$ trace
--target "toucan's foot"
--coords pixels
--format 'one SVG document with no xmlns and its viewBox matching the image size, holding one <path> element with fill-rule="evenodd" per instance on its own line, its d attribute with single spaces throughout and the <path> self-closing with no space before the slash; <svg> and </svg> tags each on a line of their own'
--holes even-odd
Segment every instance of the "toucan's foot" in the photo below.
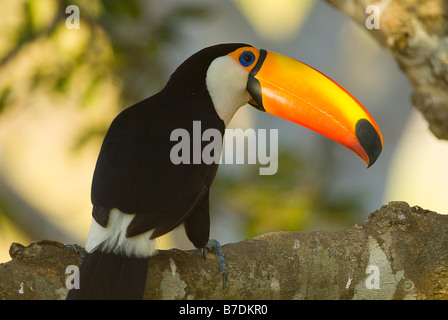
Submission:
<svg viewBox="0 0 448 320">
<path fill-rule="evenodd" d="M 80 254 L 82 258 L 83 258 L 86 252 L 85 251 L 82 247 L 76 244 L 64 244 L 65 246 L 70 248 L 74 250 L 77 254 Z"/>
<path fill-rule="evenodd" d="M 216 256 L 218 261 L 223 278 L 223 289 L 227 288 L 226 287 L 227 273 L 226 268 L 226 264 L 223 256 L 221 247 L 220 243 L 216 240 L 214 239 L 210 239 L 207 244 L 206 247 L 201 249 L 204 258 L 205 260 L 205 255 L 207 251 L 213 252 Z"/>
</svg>

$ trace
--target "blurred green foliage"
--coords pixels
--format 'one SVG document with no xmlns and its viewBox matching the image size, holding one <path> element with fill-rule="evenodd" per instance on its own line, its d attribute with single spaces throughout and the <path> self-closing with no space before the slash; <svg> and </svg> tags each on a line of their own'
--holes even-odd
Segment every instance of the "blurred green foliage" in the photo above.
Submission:
<svg viewBox="0 0 448 320">
<path fill-rule="evenodd" d="M 120 105 L 123 109 L 157 91 L 166 82 L 167 76 L 161 64 L 162 58 L 167 46 L 181 40 L 181 25 L 187 20 L 196 20 L 205 18 L 210 11 L 203 5 L 199 6 L 180 2 L 166 11 L 156 10 L 158 1 L 143 1 L 135 0 L 117 1 L 101 0 L 97 1 L 77 0 L 36 1 L 30 0 L 21 0 L 21 20 L 8 33 L 10 47 L 4 56 L 0 56 L 0 67 L 5 65 L 27 47 L 39 41 L 56 41 L 68 35 L 65 25 L 69 14 L 65 12 L 67 6 L 74 5 L 79 6 L 80 16 L 80 31 L 83 35 L 76 43 L 68 46 L 68 52 L 63 50 L 53 69 L 44 64 L 35 64 L 31 80 L 31 89 L 37 90 L 48 89 L 54 94 L 66 95 L 72 83 L 75 74 L 81 70 L 88 70 L 90 75 L 86 82 L 78 92 L 80 107 L 88 107 L 95 96 L 102 79 L 111 76 L 115 78 L 121 99 Z M 15 103 L 9 97 L 10 90 L 7 86 L 0 91 L 0 111 Z M 107 127 L 86 129 L 86 134 L 103 134 Z M 83 134 L 76 145 L 79 146 L 90 138 Z"/>
<path fill-rule="evenodd" d="M 327 185 L 331 178 L 331 168 L 327 168 L 328 164 L 321 160 L 313 161 L 312 165 L 302 157 L 296 155 L 286 149 L 279 150 L 278 169 L 277 174 L 260 176 L 258 172 L 259 165 L 245 165 L 244 172 L 236 177 L 223 174 L 219 172 L 214 184 L 212 193 L 217 201 L 225 202 L 225 206 L 241 214 L 244 218 L 248 237 L 253 237 L 270 231 L 298 231 L 327 228 L 332 229 L 352 226 L 362 207 L 362 196 L 356 197 L 352 195 L 333 197 Z"/>
<path fill-rule="evenodd" d="M 60 27 L 65 27 L 65 21 L 69 14 L 65 14 L 65 8 L 70 5 L 75 5 L 79 7 L 82 28 L 88 28 L 89 36 L 87 41 L 78 44 L 79 48 L 55 77 L 59 77 L 55 89 L 59 91 L 70 74 L 82 61 L 102 52 L 100 48 L 94 44 L 98 36 L 106 35 L 107 42 L 101 44 L 111 47 L 113 54 L 107 62 L 108 71 L 113 72 L 125 85 L 123 92 L 125 102 L 147 94 L 145 83 L 155 83 L 161 86 L 163 73 L 160 67 L 160 58 L 163 54 L 164 46 L 179 40 L 181 36 L 180 26 L 187 19 L 200 19 L 206 17 L 209 10 L 203 6 L 197 6 L 180 2 L 173 8 L 159 16 L 155 9 L 157 1 L 140 1 L 136 0 L 116 1 L 103 0 L 97 1 L 75 0 L 55 0 L 56 7 L 53 11 L 53 17 L 49 19 L 42 26 L 36 22 L 40 20 L 36 16 L 42 14 L 35 6 L 39 6 L 38 1 L 26 0 L 23 4 L 23 14 L 22 23 L 15 27 L 13 38 L 14 42 L 9 53 L 14 53 L 25 44 L 37 40 L 39 36 L 56 37 Z M 105 71 L 92 68 L 92 72 Z M 145 81 L 135 80 L 143 77 Z"/>
</svg>

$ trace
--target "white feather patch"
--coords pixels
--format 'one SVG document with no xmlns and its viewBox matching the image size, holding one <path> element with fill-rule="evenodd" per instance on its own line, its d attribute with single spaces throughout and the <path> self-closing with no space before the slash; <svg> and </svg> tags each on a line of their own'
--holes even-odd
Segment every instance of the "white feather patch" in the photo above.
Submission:
<svg viewBox="0 0 448 320">
<path fill-rule="evenodd" d="M 150 237 L 154 230 L 129 238 L 126 237 L 126 230 L 135 215 L 133 214 L 125 214 L 117 209 L 110 210 L 108 225 L 105 229 L 94 220 L 92 222 L 87 240 L 85 250 L 90 253 L 94 251 L 101 245 L 101 250 L 105 252 L 111 252 L 124 255 L 131 257 L 140 257 L 140 258 L 152 256 L 156 253 L 156 240 L 150 240 Z"/>
<path fill-rule="evenodd" d="M 241 66 L 230 56 L 223 56 L 215 59 L 209 66 L 206 77 L 206 82 L 207 88 L 217 113 L 227 126 L 238 109 L 249 102 L 251 98 L 246 89 L 248 78 L 248 72 Z"/>
</svg>

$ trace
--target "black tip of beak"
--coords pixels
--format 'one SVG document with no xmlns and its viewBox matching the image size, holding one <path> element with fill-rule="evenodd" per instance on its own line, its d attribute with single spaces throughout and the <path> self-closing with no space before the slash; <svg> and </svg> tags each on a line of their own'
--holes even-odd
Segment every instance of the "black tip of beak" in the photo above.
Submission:
<svg viewBox="0 0 448 320">
<path fill-rule="evenodd" d="M 355 132 L 356 136 L 362 147 L 365 151 L 369 157 L 369 161 L 368 168 L 374 164 L 378 158 L 382 150 L 382 146 L 381 139 L 378 133 L 374 127 L 367 119 L 362 119 L 357 122 Z"/>
</svg>

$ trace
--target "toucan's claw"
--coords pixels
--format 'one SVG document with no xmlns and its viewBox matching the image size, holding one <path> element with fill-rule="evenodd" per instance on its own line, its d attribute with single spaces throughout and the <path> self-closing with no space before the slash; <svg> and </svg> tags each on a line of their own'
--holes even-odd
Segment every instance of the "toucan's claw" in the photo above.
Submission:
<svg viewBox="0 0 448 320">
<path fill-rule="evenodd" d="M 210 239 L 206 245 L 206 247 L 201 249 L 204 258 L 205 260 L 205 255 L 207 251 L 213 252 L 216 256 L 218 261 L 223 279 L 223 291 L 226 287 L 227 275 L 227 269 L 224 257 L 222 251 L 220 243 L 216 240 L 214 239 Z"/>
<path fill-rule="evenodd" d="M 64 244 L 64 246 L 68 247 L 72 249 L 73 249 L 73 251 L 81 256 L 81 258 L 85 258 L 84 257 L 86 253 L 86 252 L 82 247 L 77 244 Z"/>
</svg>

